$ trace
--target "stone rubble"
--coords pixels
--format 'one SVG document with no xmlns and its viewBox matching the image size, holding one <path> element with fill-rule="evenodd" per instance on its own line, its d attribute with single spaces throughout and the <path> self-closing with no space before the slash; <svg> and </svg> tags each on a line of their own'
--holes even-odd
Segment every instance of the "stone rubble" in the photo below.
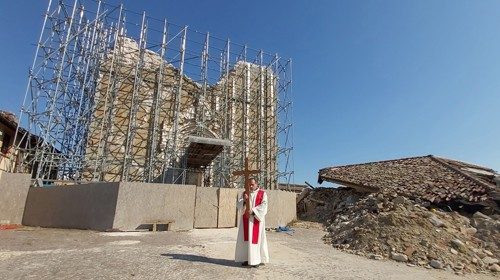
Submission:
<svg viewBox="0 0 500 280">
<path fill-rule="evenodd" d="M 432 267 L 436 269 L 442 269 L 443 267 L 443 265 L 440 261 L 436 260 L 431 260 L 429 264 Z"/>
<path fill-rule="evenodd" d="M 406 262 L 408 261 L 408 257 L 404 254 L 394 253 L 394 251 L 391 255 L 391 258 L 396 261 L 401 262 Z"/>
<path fill-rule="evenodd" d="M 450 209 L 442 210 L 418 199 L 413 199 L 389 193 L 361 193 L 349 188 L 319 188 L 312 191 L 298 203 L 299 219 L 325 223 L 327 232 L 323 240 L 341 250 L 373 259 L 390 259 L 412 265 L 430 268 L 453 270 L 456 274 L 483 272 L 497 273 L 499 268 L 500 248 L 500 220 L 498 215 L 489 216 L 479 212 L 469 217 Z"/>
<path fill-rule="evenodd" d="M 500 272 L 500 266 L 498 264 L 494 264 L 490 266 L 490 270 L 493 272 Z"/>
</svg>

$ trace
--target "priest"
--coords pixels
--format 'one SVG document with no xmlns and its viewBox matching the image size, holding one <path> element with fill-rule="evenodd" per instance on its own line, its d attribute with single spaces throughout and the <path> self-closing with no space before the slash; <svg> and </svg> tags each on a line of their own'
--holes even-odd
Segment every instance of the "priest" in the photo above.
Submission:
<svg viewBox="0 0 500 280">
<path fill-rule="evenodd" d="M 237 207 L 240 213 L 243 212 L 240 220 L 236 247 L 235 256 L 235 262 L 241 262 L 243 266 L 256 267 L 262 264 L 269 262 L 269 258 L 267 242 L 265 230 L 265 215 L 267 214 L 268 200 L 266 192 L 260 188 L 254 178 L 250 178 L 248 183 L 249 187 L 249 197 L 246 191 L 243 193 L 243 197 L 238 200 Z M 249 208 L 245 207 L 246 200 L 250 203 Z"/>
</svg>

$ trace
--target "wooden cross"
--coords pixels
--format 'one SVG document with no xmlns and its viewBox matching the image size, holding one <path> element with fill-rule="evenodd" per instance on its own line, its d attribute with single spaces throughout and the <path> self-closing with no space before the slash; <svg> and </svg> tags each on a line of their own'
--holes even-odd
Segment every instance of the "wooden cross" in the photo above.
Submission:
<svg viewBox="0 0 500 280">
<path fill-rule="evenodd" d="M 245 184 L 245 192 L 247 195 L 247 197 L 245 201 L 246 206 L 245 207 L 245 213 L 248 214 L 250 213 L 250 205 L 249 201 L 250 195 L 250 187 L 249 183 L 250 175 L 260 173 L 260 170 L 249 170 L 248 162 L 248 158 L 245 158 L 245 165 L 244 170 L 240 171 L 234 171 L 233 174 L 235 176 L 239 176 L 243 175 L 244 176 Z"/>
</svg>

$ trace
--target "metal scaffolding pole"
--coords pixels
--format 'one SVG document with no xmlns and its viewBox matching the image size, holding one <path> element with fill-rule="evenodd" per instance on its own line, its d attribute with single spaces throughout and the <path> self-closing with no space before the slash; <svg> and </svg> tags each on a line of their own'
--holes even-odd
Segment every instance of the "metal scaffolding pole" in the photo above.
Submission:
<svg viewBox="0 0 500 280">
<path fill-rule="evenodd" d="M 171 156 L 173 156 L 173 160 L 171 162 L 172 166 L 176 166 L 175 165 L 174 161 L 178 160 L 179 152 L 177 147 L 178 141 L 178 135 L 180 108 L 181 101 L 182 95 L 182 89 L 184 78 L 184 68 L 186 47 L 187 25 L 183 29 L 180 48 L 180 64 L 178 77 L 178 81 L 175 99 L 174 115 L 173 138 L 173 142 L 171 152 Z"/>
<path fill-rule="evenodd" d="M 27 115 L 28 120 L 32 120 L 32 114 L 37 110 L 32 107 L 37 100 L 33 95 L 32 90 L 32 83 L 35 78 L 34 71 L 40 50 L 42 47 L 42 40 L 52 4 L 52 0 L 49 0 L 47 8 L 44 17 L 39 38 L 37 43 L 33 61 L 28 75 L 28 81 L 20 112 L 20 121 L 23 120 L 24 115 Z M 29 133 L 21 133 L 20 128 L 21 123 L 20 122 L 16 128 L 13 144 L 18 145 L 17 149 L 17 153 L 13 153 L 17 158 L 19 153 L 22 153 L 26 156 L 22 158 L 18 165 L 11 166 L 12 171 L 16 172 L 25 171 L 25 165 L 32 165 L 32 160 L 28 158 L 33 148 L 29 140 L 30 136 Z M 28 131 L 34 131 L 33 122 L 29 121 L 28 124 Z M 28 94 L 31 93 L 31 100 L 28 101 Z M 20 135 L 22 139 L 17 139 Z M 15 162 L 13 158 L 11 162 Z M 31 107 L 24 107 L 28 105 Z"/>
<path fill-rule="evenodd" d="M 139 42 L 139 49 L 138 58 L 135 66 L 133 88 L 131 106 L 131 111 L 129 115 L 128 126 L 126 136 L 125 149 L 123 165 L 122 170 L 121 181 L 129 181 L 130 165 L 132 160 L 131 155 L 131 151 L 133 148 L 135 135 L 136 135 L 137 126 L 136 122 L 137 112 L 139 110 L 139 106 L 140 100 L 138 99 L 139 91 L 142 82 L 143 64 L 144 56 L 146 45 L 146 16 L 145 12 L 143 12 Z"/>
<path fill-rule="evenodd" d="M 163 72 L 165 63 L 164 59 L 166 52 L 167 47 L 168 27 L 168 23 L 166 19 L 164 21 L 162 36 L 162 41 L 160 50 L 160 54 L 161 60 L 160 65 L 158 69 L 157 80 L 157 84 L 153 106 L 153 119 L 152 126 L 150 129 L 151 133 L 151 137 L 149 137 L 149 152 L 147 155 L 148 163 L 146 171 L 147 171 L 147 182 L 152 182 L 154 178 L 154 173 L 157 162 L 155 153 L 157 149 L 158 143 L 158 135 L 160 131 L 159 122 L 159 110 L 160 102 L 164 94 L 163 89 Z"/>
<path fill-rule="evenodd" d="M 63 30 L 66 30 L 66 35 L 64 40 L 59 47 L 61 54 L 61 58 L 56 67 L 56 81 L 54 90 L 49 94 L 50 102 L 46 111 L 50 112 L 47 123 L 47 129 L 43 130 L 41 137 L 47 141 L 43 141 L 43 145 L 57 145 L 53 134 L 58 135 L 58 131 L 54 131 L 58 123 L 52 124 L 60 120 L 55 118 L 56 101 L 60 93 L 59 91 L 63 77 L 63 71 L 70 39 L 71 32 L 73 25 L 74 18 L 77 5 L 77 0 L 75 0 L 73 6 L 71 14 L 68 21 L 66 21 Z M 47 178 L 51 172 L 51 165 L 53 164 L 53 160 L 46 161 L 40 160 L 41 163 L 36 170 L 36 178 Z M 43 149 L 37 153 L 42 160 L 46 154 L 50 157 L 51 152 L 47 149 Z M 45 168 L 48 165 L 48 173 Z"/>
<path fill-rule="evenodd" d="M 231 176 L 231 171 L 242 168 L 243 158 L 248 157 L 251 163 L 262 170 L 259 180 L 266 188 L 276 188 L 278 182 L 289 183 L 293 178 L 293 158 L 291 61 L 226 39 L 221 39 L 208 32 L 199 32 L 191 28 L 148 16 L 146 12 L 138 13 L 98 0 L 61 0 L 53 3 L 49 1 L 30 72 L 19 123 L 26 127 L 26 133 L 15 136 L 17 162 L 12 168 L 18 171 L 29 171 L 42 186 L 58 180 L 104 181 L 134 181 L 175 183 L 193 180 L 193 174 L 205 171 L 208 186 L 239 187 L 242 182 Z M 187 138 L 192 135 L 229 141 L 232 146 L 226 146 L 207 166 L 187 168 Z"/>
<path fill-rule="evenodd" d="M 207 91 L 208 79 L 209 46 L 209 34 L 207 32 L 203 49 L 201 56 L 201 72 L 202 90 L 201 95 L 198 101 L 197 124 L 197 132 L 200 137 L 202 134 L 202 130 L 206 127 L 204 126 L 205 120 L 205 103 Z"/>
<path fill-rule="evenodd" d="M 122 59 L 121 58 L 120 48 L 118 44 L 120 37 L 123 31 L 123 3 L 119 8 L 119 12 L 116 27 L 112 32 L 114 32 L 113 47 L 111 62 L 108 74 L 107 85 L 103 98 L 104 98 L 104 105 L 103 109 L 104 115 L 102 118 L 100 128 L 98 131 L 99 136 L 97 146 L 98 151 L 96 155 L 100 155 L 95 158 L 96 163 L 92 179 L 98 178 L 99 181 L 105 181 L 105 173 L 108 169 L 107 163 L 109 151 L 109 137 L 112 132 L 112 126 L 113 110 L 116 96 L 118 93 L 117 89 L 118 77 L 118 73 L 115 69 L 115 64 Z"/>
</svg>

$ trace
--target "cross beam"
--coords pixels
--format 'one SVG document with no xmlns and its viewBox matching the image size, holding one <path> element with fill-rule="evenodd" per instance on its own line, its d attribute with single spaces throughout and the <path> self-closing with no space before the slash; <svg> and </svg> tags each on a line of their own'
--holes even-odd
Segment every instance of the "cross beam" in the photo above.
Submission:
<svg viewBox="0 0 500 280">
<path fill-rule="evenodd" d="M 255 174 L 257 174 L 261 172 L 260 170 L 250 170 L 249 167 L 248 163 L 248 159 L 247 156 L 245 159 L 245 163 L 244 170 L 238 171 L 234 171 L 233 174 L 235 176 L 239 176 L 243 175 L 244 176 L 245 184 L 245 192 L 247 195 L 247 197 L 245 201 L 246 206 L 245 207 L 245 213 L 248 214 L 250 213 L 250 205 L 249 201 L 250 195 L 250 187 L 249 183 L 250 175 Z"/>
</svg>

